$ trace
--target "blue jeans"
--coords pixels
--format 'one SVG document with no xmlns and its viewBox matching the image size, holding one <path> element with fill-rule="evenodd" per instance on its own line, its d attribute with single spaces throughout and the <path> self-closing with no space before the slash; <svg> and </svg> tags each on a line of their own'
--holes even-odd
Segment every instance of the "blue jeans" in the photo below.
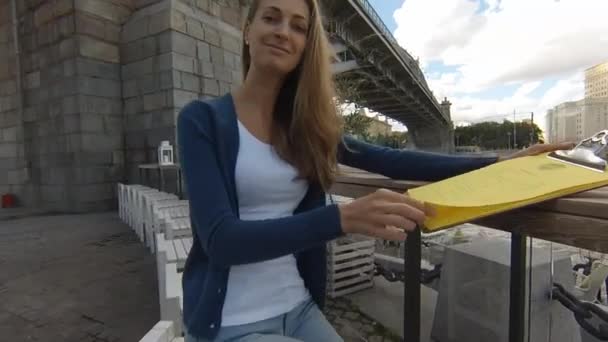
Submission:
<svg viewBox="0 0 608 342">
<path fill-rule="evenodd" d="M 221 327 L 217 336 L 213 341 L 216 342 L 248 342 L 252 341 L 263 342 L 343 342 L 343 340 L 337 333 L 327 320 L 316 304 L 313 300 L 308 300 L 287 313 L 276 317 L 248 324 L 232 326 Z M 209 340 L 198 338 L 186 333 L 185 342 L 212 342 Z"/>
</svg>

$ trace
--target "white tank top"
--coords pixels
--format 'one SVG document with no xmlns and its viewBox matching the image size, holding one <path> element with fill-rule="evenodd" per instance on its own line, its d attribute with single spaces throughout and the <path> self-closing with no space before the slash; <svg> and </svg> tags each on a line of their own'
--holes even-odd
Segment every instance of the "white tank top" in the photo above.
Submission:
<svg viewBox="0 0 608 342">
<path fill-rule="evenodd" d="M 235 171 L 235 179 L 241 220 L 256 220 L 277 218 L 291 216 L 296 208 L 307 192 L 308 182 L 302 179 L 295 179 L 298 171 L 278 156 L 272 146 L 261 141 L 251 134 L 243 124 L 238 121 L 240 142 Z M 250 264 L 232 266 L 229 273 L 226 297 L 222 313 L 222 326 L 230 326 L 250 323 L 274 317 L 288 312 L 304 301 L 309 299 L 310 295 L 297 269 L 296 259 L 292 254 L 274 259 Z M 290 234 L 286 227 L 286 234 Z"/>
</svg>

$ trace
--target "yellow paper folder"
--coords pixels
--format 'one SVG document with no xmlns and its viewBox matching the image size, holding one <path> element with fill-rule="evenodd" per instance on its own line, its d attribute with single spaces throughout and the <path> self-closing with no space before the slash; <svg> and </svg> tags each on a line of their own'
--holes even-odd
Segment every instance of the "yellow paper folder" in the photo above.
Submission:
<svg viewBox="0 0 608 342">
<path fill-rule="evenodd" d="M 546 153 L 541 155 L 518 158 L 497 163 L 481 169 L 424 186 L 409 190 L 408 194 L 414 199 L 427 203 L 435 208 L 437 212 L 436 216 L 428 218 L 422 228 L 423 232 L 431 232 L 502 212 L 575 193 L 608 185 L 608 173 L 595 171 L 587 169 L 560 161 L 548 158 Z"/>
</svg>

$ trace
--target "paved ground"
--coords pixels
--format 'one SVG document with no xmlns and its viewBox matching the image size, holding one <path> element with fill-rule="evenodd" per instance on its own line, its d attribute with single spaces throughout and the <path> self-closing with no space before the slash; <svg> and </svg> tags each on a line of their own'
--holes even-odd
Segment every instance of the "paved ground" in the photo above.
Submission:
<svg viewBox="0 0 608 342">
<path fill-rule="evenodd" d="M 335 328 L 340 335 L 344 338 L 345 342 L 397 342 L 402 340 L 399 337 L 372 319 L 364 313 L 347 297 L 340 297 L 329 301 L 324 311 L 325 315 Z"/>
<path fill-rule="evenodd" d="M 129 228 L 120 222 L 115 213 L 66 216 L 40 216 L 0 221 L 0 324 L 0 340 L 5 341 L 138 341 L 158 320 L 159 313 L 154 259 L 144 248 Z"/>
<path fill-rule="evenodd" d="M 0 328 L 0 340 L 25 341 L 99 342 L 104 341 L 137 341 L 159 320 L 159 314 L 154 257 L 147 251 L 129 228 L 120 221 L 116 213 L 102 213 L 82 215 L 31 216 L 32 212 L 0 212 Z M 385 342 L 400 341 L 397 337 L 365 315 L 347 298 L 329 299 L 325 312 L 328 318 L 347 342 Z"/>
</svg>

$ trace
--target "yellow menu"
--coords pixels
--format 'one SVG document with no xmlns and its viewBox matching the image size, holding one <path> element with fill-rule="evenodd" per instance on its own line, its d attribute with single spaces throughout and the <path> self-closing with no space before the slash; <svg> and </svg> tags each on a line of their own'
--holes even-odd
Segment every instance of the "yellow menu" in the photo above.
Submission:
<svg viewBox="0 0 608 342">
<path fill-rule="evenodd" d="M 427 203 L 435 208 L 437 212 L 436 216 L 428 218 L 422 228 L 423 232 L 432 232 L 494 214 L 579 192 L 603 186 L 608 185 L 608 172 L 598 172 L 556 160 L 548 158 L 546 153 L 541 155 L 518 158 L 501 162 L 461 175 L 413 189 L 408 191 L 409 196 L 419 201 Z"/>
</svg>

